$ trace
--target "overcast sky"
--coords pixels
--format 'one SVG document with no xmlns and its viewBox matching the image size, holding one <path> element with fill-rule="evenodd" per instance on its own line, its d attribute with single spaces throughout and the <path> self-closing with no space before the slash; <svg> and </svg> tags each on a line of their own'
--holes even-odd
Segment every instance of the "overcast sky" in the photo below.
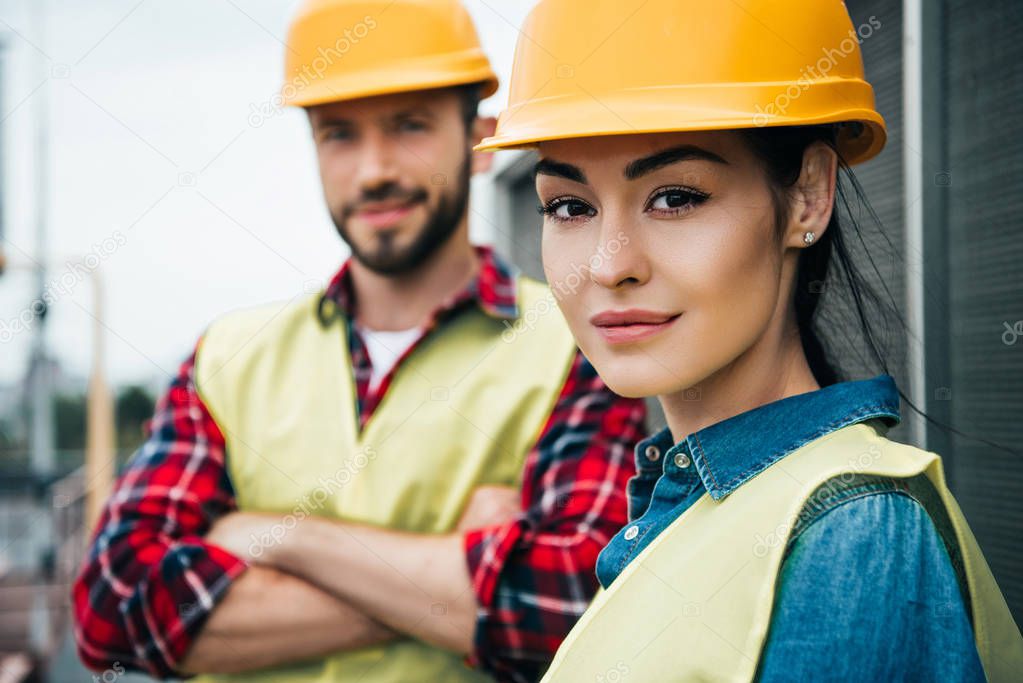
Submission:
<svg viewBox="0 0 1023 683">
<path fill-rule="evenodd" d="M 85 375 L 89 367 L 93 302 L 91 282 L 65 263 L 85 256 L 105 282 L 109 373 L 116 382 L 138 381 L 166 383 L 206 325 L 219 314 L 238 307 L 292 296 L 327 279 L 346 255 L 324 207 L 304 114 L 291 109 L 253 126 L 252 108 L 268 101 L 280 88 L 286 28 L 295 0 L 0 0 L 0 39 L 5 44 L 0 109 L 2 123 L 5 250 L 10 261 L 23 266 L 36 258 L 37 194 L 36 138 L 39 121 L 49 120 L 50 169 L 44 191 L 54 298 L 48 333 L 50 347 L 71 374 Z M 34 295 L 29 273 L 14 271 L 0 279 L 0 382 L 12 382 L 24 373 L 30 338 L 17 320 Z M 533 2 L 529 0 L 466 0 L 498 75 L 507 80 L 517 31 Z M 505 88 L 483 106 L 486 113 L 496 113 L 505 100 Z M 475 230 L 476 240 L 488 240 L 485 229 Z"/>
</svg>

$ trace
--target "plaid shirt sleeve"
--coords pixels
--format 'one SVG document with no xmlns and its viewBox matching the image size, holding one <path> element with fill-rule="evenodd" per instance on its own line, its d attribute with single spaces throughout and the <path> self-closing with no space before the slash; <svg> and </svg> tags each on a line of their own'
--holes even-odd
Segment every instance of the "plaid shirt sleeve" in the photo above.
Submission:
<svg viewBox="0 0 1023 683">
<path fill-rule="evenodd" d="M 488 671 L 500 681 L 535 681 L 541 676 L 560 644 L 590 602 L 598 586 L 594 570 L 598 553 L 627 521 L 626 482 L 636 473 L 632 450 L 643 435 L 646 410 L 642 400 L 622 398 L 612 393 L 578 351 L 568 378 L 537 443 L 526 459 L 522 493 L 523 515 L 511 523 L 467 532 L 463 542 L 479 607 L 474 650 L 468 661 Z"/>
<path fill-rule="evenodd" d="M 194 354 L 183 366 L 156 410 L 147 440 L 124 469 L 100 519 L 86 557 L 72 590 L 76 642 L 80 658 L 89 667 L 99 671 L 118 664 L 162 678 L 171 676 L 231 581 L 245 570 L 246 562 L 202 540 L 214 520 L 235 508 L 233 491 L 225 467 L 225 441 L 194 387 Z"/>
</svg>

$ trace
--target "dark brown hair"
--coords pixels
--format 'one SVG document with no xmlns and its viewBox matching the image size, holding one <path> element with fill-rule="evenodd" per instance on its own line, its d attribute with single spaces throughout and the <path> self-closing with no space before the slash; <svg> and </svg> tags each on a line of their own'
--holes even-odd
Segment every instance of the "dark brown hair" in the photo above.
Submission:
<svg viewBox="0 0 1023 683">
<path fill-rule="evenodd" d="M 857 369 L 895 375 L 888 359 L 897 358 L 908 334 L 908 326 L 877 264 L 876 256 L 882 252 L 900 265 L 905 263 L 900 249 L 893 244 L 855 175 L 837 150 L 836 139 L 843 123 L 808 126 L 755 128 L 741 131 L 743 138 L 765 168 L 775 201 L 777 227 L 780 232 L 787 222 L 787 194 L 799 179 L 805 152 L 813 143 L 822 142 L 836 151 L 839 163 L 834 210 L 824 235 L 800 253 L 794 299 L 798 328 L 804 352 L 816 380 L 822 387 L 852 378 L 850 368 L 842 366 L 841 359 L 856 360 Z M 907 406 L 929 423 L 954 434 L 1018 455 L 1018 451 L 977 436 L 970 435 L 932 418 L 900 390 L 900 396 Z M 865 214 L 871 224 L 865 228 L 857 218 Z"/>
</svg>

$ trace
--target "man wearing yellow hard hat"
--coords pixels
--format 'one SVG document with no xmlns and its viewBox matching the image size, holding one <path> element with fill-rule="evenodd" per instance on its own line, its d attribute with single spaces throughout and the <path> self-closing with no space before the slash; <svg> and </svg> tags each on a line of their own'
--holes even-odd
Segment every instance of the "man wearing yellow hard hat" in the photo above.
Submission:
<svg viewBox="0 0 1023 683">
<path fill-rule="evenodd" d="M 471 148 L 493 130 L 493 121 L 478 117 L 476 105 L 498 87 L 469 17 L 457 0 L 306 0 L 290 28 L 283 99 L 308 111 L 328 210 L 352 255 L 323 292 L 227 315 L 212 325 L 158 407 L 150 437 L 121 474 L 74 587 L 75 633 L 80 656 L 92 669 L 140 669 L 158 677 L 198 674 L 203 681 L 535 681 L 594 593 L 596 555 L 626 520 L 625 482 L 635 473 L 630 451 L 642 433 L 643 402 L 613 395 L 577 349 L 547 287 L 519 275 L 490 249 L 469 244 L 467 214 L 470 175 L 488 168 L 489 156 Z"/>
</svg>

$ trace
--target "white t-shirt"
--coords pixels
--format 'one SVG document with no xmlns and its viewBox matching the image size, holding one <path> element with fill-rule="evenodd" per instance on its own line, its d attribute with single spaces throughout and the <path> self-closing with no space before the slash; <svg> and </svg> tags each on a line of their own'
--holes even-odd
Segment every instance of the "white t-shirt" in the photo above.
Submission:
<svg viewBox="0 0 1023 683">
<path fill-rule="evenodd" d="M 360 326 L 359 332 L 366 345 L 372 368 L 370 383 L 371 390 L 375 391 L 379 384 L 390 372 L 400 358 L 419 338 L 422 333 L 422 329 L 418 327 L 399 331 L 380 331 L 367 329 Z"/>
</svg>

